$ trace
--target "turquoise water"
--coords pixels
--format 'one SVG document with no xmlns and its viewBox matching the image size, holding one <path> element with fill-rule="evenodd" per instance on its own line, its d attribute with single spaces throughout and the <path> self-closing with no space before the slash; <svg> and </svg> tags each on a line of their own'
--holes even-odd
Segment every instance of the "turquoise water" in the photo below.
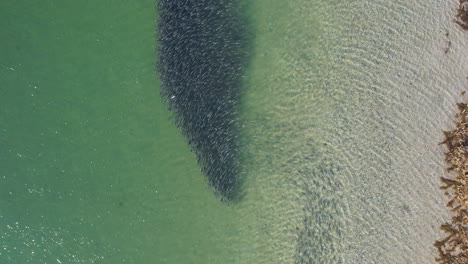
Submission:
<svg viewBox="0 0 468 264">
<path fill-rule="evenodd" d="M 246 15 L 252 35 L 249 64 L 242 77 L 243 87 L 239 116 L 242 125 L 239 138 L 244 198 L 237 204 L 225 204 L 213 195 L 187 144 L 159 96 L 160 83 L 155 71 L 156 29 L 157 12 L 154 1 L 79 1 L 0 1 L 0 150 L 0 263 L 382 263 L 432 263 L 434 255 L 432 243 L 442 235 L 437 228 L 446 218 L 443 195 L 438 189 L 440 176 L 443 172 L 443 149 L 436 146 L 442 137 L 440 130 L 449 128 L 455 101 L 464 84 L 463 62 L 463 37 L 451 23 L 450 14 L 454 4 L 437 1 L 274 1 L 258 0 L 249 2 Z M 448 31 L 452 44 L 451 53 L 445 54 Z"/>
</svg>

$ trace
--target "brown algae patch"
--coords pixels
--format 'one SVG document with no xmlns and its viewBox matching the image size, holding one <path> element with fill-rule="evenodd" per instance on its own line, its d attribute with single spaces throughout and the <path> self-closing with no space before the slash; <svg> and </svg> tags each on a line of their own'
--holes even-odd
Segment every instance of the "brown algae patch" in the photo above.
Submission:
<svg viewBox="0 0 468 264">
<path fill-rule="evenodd" d="M 437 241 L 434 245 L 438 248 L 439 256 L 435 261 L 445 264 L 464 264 L 468 263 L 468 122 L 467 118 L 468 112 L 468 105 L 465 103 L 458 103 L 459 112 L 456 116 L 457 120 L 455 129 L 449 132 L 444 131 L 445 139 L 441 144 L 445 144 L 449 150 L 445 154 L 445 161 L 449 166 L 448 171 L 452 171 L 456 173 L 456 178 L 452 179 L 441 177 L 442 182 L 446 185 L 440 188 L 446 190 L 446 194 L 452 198 L 447 205 L 455 214 L 450 222 L 442 225 L 440 228 L 449 234 L 445 239 Z"/>
<path fill-rule="evenodd" d="M 460 0 L 460 4 L 458 8 L 457 9 L 457 14 L 455 20 L 455 22 L 461 26 L 464 30 L 468 30 L 468 0 Z"/>
</svg>

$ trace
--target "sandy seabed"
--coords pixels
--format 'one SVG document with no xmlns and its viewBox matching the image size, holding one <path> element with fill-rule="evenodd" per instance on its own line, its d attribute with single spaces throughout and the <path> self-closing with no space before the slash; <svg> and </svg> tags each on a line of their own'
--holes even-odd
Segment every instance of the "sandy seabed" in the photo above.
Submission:
<svg viewBox="0 0 468 264">
<path fill-rule="evenodd" d="M 333 1 L 308 1 L 296 0 L 282 3 L 280 8 L 259 1 L 255 18 L 256 31 L 255 50 L 249 76 L 246 82 L 244 137 L 248 142 L 245 152 L 252 157 L 248 180 L 247 201 L 256 211 L 255 229 L 262 230 L 258 237 L 257 254 L 267 261 L 259 263 L 434 263 L 438 253 L 433 243 L 444 236 L 444 232 L 438 228 L 452 217 L 445 205 L 449 200 L 440 190 L 440 176 L 445 175 L 444 148 L 436 144 L 444 140 L 442 130 L 452 130 L 456 103 L 468 85 L 465 78 L 468 70 L 468 36 L 454 21 L 459 0 Z"/>
</svg>

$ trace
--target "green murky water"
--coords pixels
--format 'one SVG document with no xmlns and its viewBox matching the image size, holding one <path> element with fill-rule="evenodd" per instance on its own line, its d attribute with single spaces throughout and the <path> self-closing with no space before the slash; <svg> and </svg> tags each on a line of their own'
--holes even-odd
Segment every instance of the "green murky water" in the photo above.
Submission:
<svg viewBox="0 0 468 264">
<path fill-rule="evenodd" d="M 3 25 L 0 30 L 0 177 L 0 263 L 225 263 L 236 255 L 236 247 L 225 236 L 236 236 L 236 223 L 233 208 L 222 205 L 213 197 L 197 167 L 195 158 L 176 129 L 159 97 L 159 85 L 155 72 L 155 5 L 153 1 L 86 1 L 43 1 L 35 3 L 28 1 L 1 1 L 0 6 L 0 20 Z"/>
</svg>

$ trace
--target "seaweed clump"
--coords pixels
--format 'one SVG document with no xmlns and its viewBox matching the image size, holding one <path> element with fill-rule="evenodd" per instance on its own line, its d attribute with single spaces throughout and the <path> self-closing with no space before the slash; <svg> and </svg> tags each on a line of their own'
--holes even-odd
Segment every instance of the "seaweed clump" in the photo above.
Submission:
<svg viewBox="0 0 468 264">
<path fill-rule="evenodd" d="M 158 27 L 158 67 L 161 83 L 161 94 L 174 114 L 175 122 L 187 139 L 192 151 L 196 154 L 200 166 L 215 194 L 223 200 L 230 201 L 238 197 L 239 177 L 237 132 L 239 128 L 237 112 L 239 107 L 242 79 L 247 60 L 246 53 L 247 44 L 246 25 L 243 18 L 239 1 L 233 0 L 159 0 L 158 5 L 159 16 Z"/>
<path fill-rule="evenodd" d="M 445 154 L 445 161 L 450 167 L 446 170 L 456 172 L 456 178 L 452 179 L 442 177 L 441 180 L 445 184 L 441 189 L 446 190 L 446 194 L 452 198 L 447 205 L 455 214 L 450 222 L 442 225 L 440 228 L 449 234 L 445 239 L 437 241 L 434 245 L 438 248 L 439 257 L 435 261 L 445 264 L 468 264 L 468 122 L 467 118 L 468 110 L 468 105 L 465 103 L 458 103 L 459 113 L 455 116 L 460 120 L 456 122 L 456 127 L 453 131 L 444 132 L 445 136 L 445 140 L 440 144 L 445 144 L 449 150 Z"/>
<path fill-rule="evenodd" d="M 468 0 L 460 0 L 460 3 L 458 8 L 457 9 L 457 14 L 455 20 L 456 23 L 461 26 L 464 30 L 468 30 Z"/>
</svg>

